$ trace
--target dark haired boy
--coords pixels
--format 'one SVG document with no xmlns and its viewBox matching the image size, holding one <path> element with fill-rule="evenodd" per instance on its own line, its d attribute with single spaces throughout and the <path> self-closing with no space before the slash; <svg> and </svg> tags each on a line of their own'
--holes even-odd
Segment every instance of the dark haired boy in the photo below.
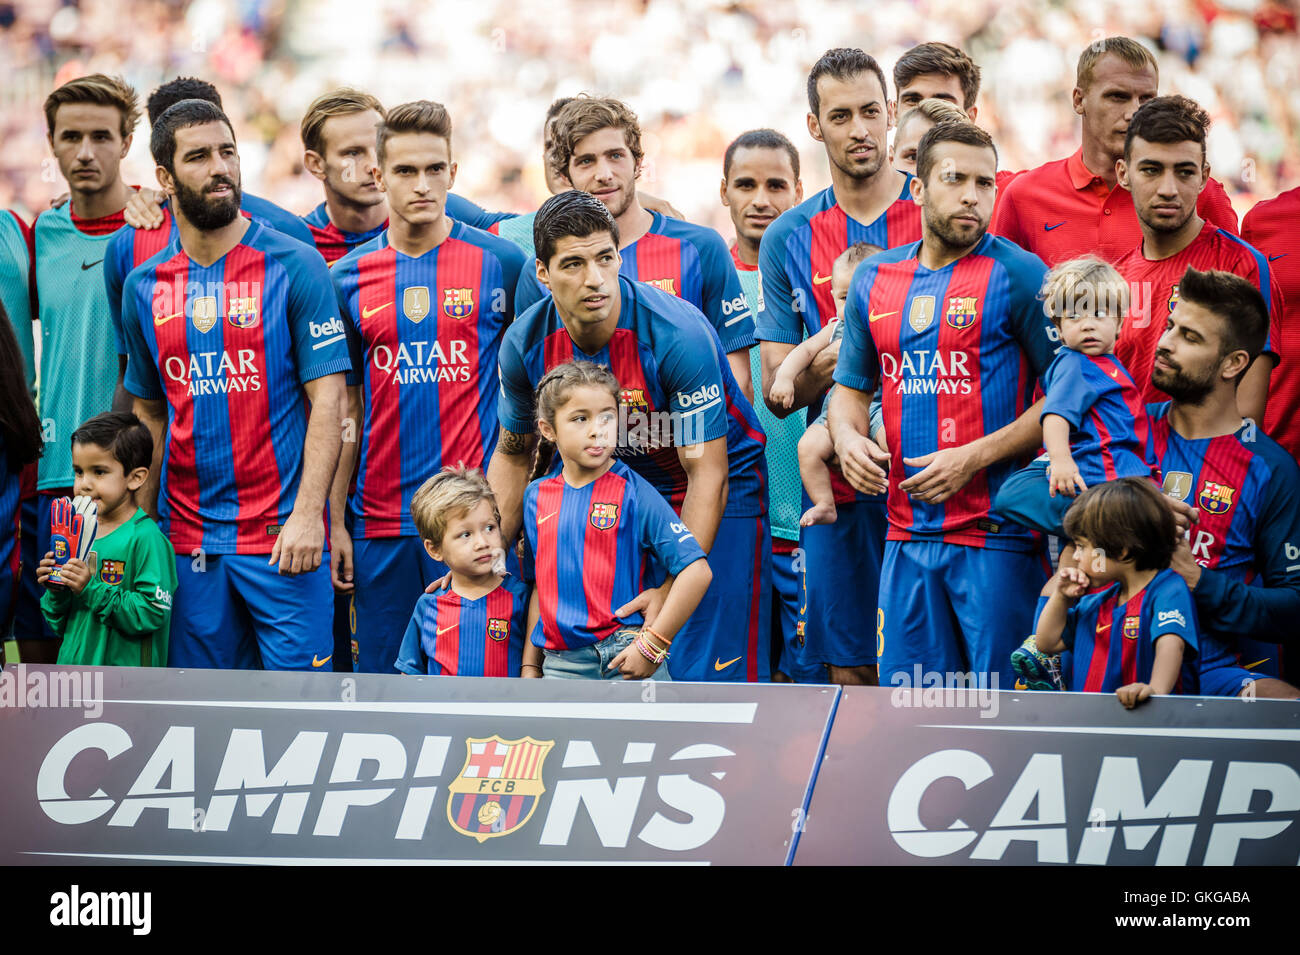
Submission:
<svg viewBox="0 0 1300 955">
<path fill-rule="evenodd" d="M 88 562 L 72 558 L 61 569 L 62 586 L 48 582 L 55 558 L 49 551 L 38 566 L 37 581 L 47 589 L 41 601 L 41 610 L 50 627 L 63 638 L 57 663 L 67 665 L 165 666 L 173 595 L 177 585 L 173 547 L 136 502 L 136 495 L 148 477 L 154 446 L 150 432 L 134 414 L 109 411 L 82 423 L 71 437 L 75 494 L 90 497 L 97 506 L 98 532 Z"/>
<path fill-rule="evenodd" d="M 1145 478 L 1129 477 L 1093 486 L 1083 493 L 1065 515 L 1065 528 L 1081 558 L 1079 566 L 1061 566 L 1036 628 L 1037 650 L 1048 655 L 1073 650 L 1070 687 L 1081 692 L 1115 692 L 1124 706 L 1130 709 L 1153 694 L 1166 695 L 1176 690 L 1185 653 L 1193 656 L 1198 648 L 1198 628 L 1192 595 L 1185 582 L 1170 566 L 1176 543 L 1174 516 L 1152 483 Z M 1091 595 L 1088 588 L 1103 584 L 1110 585 Z"/>
</svg>

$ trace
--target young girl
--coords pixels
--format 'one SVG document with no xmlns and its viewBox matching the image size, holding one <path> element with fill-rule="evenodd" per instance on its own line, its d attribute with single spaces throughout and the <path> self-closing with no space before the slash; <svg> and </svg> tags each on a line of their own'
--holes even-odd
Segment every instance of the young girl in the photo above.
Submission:
<svg viewBox="0 0 1300 955">
<path fill-rule="evenodd" d="M 616 443 L 619 382 L 607 368 L 588 362 L 572 362 L 556 367 L 541 379 L 536 398 L 539 433 L 556 446 L 563 469 L 528 485 L 523 501 L 525 550 L 521 565 L 525 581 L 536 582 L 527 617 L 530 640 L 524 650 L 522 676 L 579 679 L 669 679 L 663 664 L 674 638 L 707 591 L 712 576 L 702 549 L 668 504 L 649 483 L 612 456 Z M 620 615 L 619 611 L 641 591 L 645 558 L 652 555 L 674 580 L 653 626 L 644 624 L 640 614 Z"/>
<path fill-rule="evenodd" d="M 1130 709 L 1153 694 L 1169 694 L 1175 690 L 1184 657 L 1197 653 L 1198 628 L 1192 595 L 1183 579 L 1169 567 L 1177 540 L 1173 514 L 1152 482 L 1144 478 L 1129 477 L 1097 485 L 1083 492 L 1065 515 L 1065 529 L 1078 550 L 1079 566 L 1062 566 L 1053 582 L 1052 592 L 1038 620 L 1035 638 L 1037 650 L 1048 655 L 1073 650 L 1071 689 L 1087 692 L 1115 692 L 1124 706 Z M 1090 586 L 1109 584 L 1105 589 L 1088 595 Z"/>
</svg>

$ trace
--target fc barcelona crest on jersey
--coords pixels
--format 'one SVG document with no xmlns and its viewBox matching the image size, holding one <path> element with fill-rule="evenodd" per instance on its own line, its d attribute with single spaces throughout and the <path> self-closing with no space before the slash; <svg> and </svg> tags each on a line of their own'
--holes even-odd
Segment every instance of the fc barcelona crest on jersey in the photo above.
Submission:
<svg viewBox="0 0 1300 955">
<path fill-rule="evenodd" d="M 913 331 L 919 334 L 925 331 L 933 323 L 936 303 L 935 297 L 931 295 L 921 295 L 913 298 L 908 317 L 908 321 Z"/>
<path fill-rule="evenodd" d="M 1208 513 L 1216 515 L 1226 513 L 1232 506 L 1236 489 L 1228 485 L 1207 481 L 1203 481 L 1198 498 L 1198 505 Z"/>
<path fill-rule="evenodd" d="M 509 620 L 502 618 L 491 618 L 488 620 L 487 631 L 488 637 L 494 641 L 499 642 L 506 640 L 509 634 Z"/>
<path fill-rule="evenodd" d="M 1172 287 L 1170 296 L 1167 302 L 1167 307 L 1170 312 L 1173 311 L 1179 300 L 1179 284 L 1175 283 Z"/>
<path fill-rule="evenodd" d="M 416 323 L 421 322 L 430 313 L 430 296 L 428 287 L 422 286 L 415 286 L 404 289 L 402 305 L 404 315 L 410 320 Z"/>
<path fill-rule="evenodd" d="M 633 411 L 649 412 L 649 405 L 643 389 L 625 388 L 619 391 L 619 405 Z"/>
<path fill-rule="evenodd" d="M 192 306 L 191 319 L 195 328 L 202 333 L 208 332 L 218 322 L 218 315 L 217 302 L 215 296 L 203 296 L 195 299 Z"/>
<path fill-rule="evenodd" d="M 1122 634 L 1125 639 L 1135 640 L 1139 637 L 1141 620 L 1140 615 L 1131 615 L 1125 617 L 1122 630 Z"/>
<path fill-rule="evenodd" d="M 671 278 L 664 278 L 662 279 L 651 279 L 645 280 L 645 284 L 652 285 L 671 295 L 677 296 L 677 291 L 675 287 L 675 279 Z"/>
<path fill-rule="evenodd" d="M 473 290 L 468 288 L 445 289 L 443 304 L 443 310 L 446 315 L 452 318 L 464 318 L 474 310 Z"/>
<path fill-rule="evenodd" d="M 117 585 L 121 583 L 124 577 L 124 562 L 115 560 L 103 560 L 100 564 L 99 577 L 105 583 L 111 585 Z"/>
<path fill-rule="evenodd" d="M 555 741 L 540 741 L 530 737 L 510 741 L 494 735 L 487 738 L 467 738 L 467 759 L 458 776 L 448 785 L 447 815 L 453 829 L 482 843 L 491 838 L 507 835 L 523 827 L 531 818 L 539 797 L 546 791 L 541 777 L 544 761 Z"/>
<path fill-rule="evenodd" d="M 1179 471 L 1169 471 L 1164 475 L 1162 489 L 1164 494 L 1176 500 L 1185 501 L 1192 487 L 1192 476 L 1189 472 Z"/>
<path fill-rule="evenodd" d="M 232 298 L 227 309 L 227 320 L 233 326 L 239 328 L 250 328 L 256 326 L 259 320 L 259 304 L 256 296 Z"/>
<path fill-rule="evenodd" d="M 946 322 L 951 326 L 958 329 L 964 329 L 974 324 L 978 317 L 977 308 L 978 298 L 974 296 L 966 297 L 958 296 L 949 299 L 945 317 Z"/>
<path fill-rule="evenodd" d="M 591 524 L 598 529 L 603 530 L 611 529 L 617 524 L 619 508 L 617 504 L 596 502 L 592 505 L 590 517 Z"/>
</svg>

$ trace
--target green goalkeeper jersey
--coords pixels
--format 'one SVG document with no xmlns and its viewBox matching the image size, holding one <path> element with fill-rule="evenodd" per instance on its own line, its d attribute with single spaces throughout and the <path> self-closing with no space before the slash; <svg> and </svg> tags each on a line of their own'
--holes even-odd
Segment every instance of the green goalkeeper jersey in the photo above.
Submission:
<svg viewBox="0 0 1300 955">
<path fill-rule="evenodd" d="M 98 557 L 97 569 L 80 595 L 60 586 L 48 588 L 41 599 L 41 611 L 53 630 L 63 637 L 57 663 L 71 665 L 165 666 L 173 595 L 177 585 L 174 548 L 143 510 L 138 509 L 124 524 L 94 541 L 92 550 Z"/>
</svg>

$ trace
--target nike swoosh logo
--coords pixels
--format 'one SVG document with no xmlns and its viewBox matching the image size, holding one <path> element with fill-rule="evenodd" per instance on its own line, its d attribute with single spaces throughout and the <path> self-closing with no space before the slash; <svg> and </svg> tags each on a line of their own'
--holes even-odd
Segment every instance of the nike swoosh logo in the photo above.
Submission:
<svg viewBox="0 0 1300 955">
<path fill-rule="evenodd" d="M 1111 370 L 1109 373 L 1111 377 L 1117 379 L 1118 377 L 1118 372 L 1115 370 Z"/>
<path fill-rule="evenodd" d="M 1251 670 L 1265 663 L 1269 662 L 1270 658 L 1264 658 L 1253 663 L 1244 665 L 1243 668 L 1247 670 Z"/>
<path fill-rule="evenodd" d="M 556 515 L 557 511 L 544 516 L 539 518 L 537 523 L 539 524 L 543 523 Z"/>
<path fill-rule="evenodd" d="M 185 314 L 182 312 L 178 312 L 167 315 L 155 317 L 154 320 L 155 326 L 161 326 L 172 319 Z"/>
<path fill-rule="evenodd" d="M 1270 255 L 1267 260 L 1271 262 L 1286 256 L 1290 253 L 1282 253 L 1277 255 Z"/>
<path fill-rule="evenodd" d="M 89 263 L 82 262 L 81 267 L 82 271 L 88 270 L 101 263 L 104 260 L 102 259 Z"/>
<path fill-rule="evenodd" d="M 880 313 L 870 312 L 868 317 L 869 319 L 869 323 L 874 323 L 881 319 L 898 313 L 898 309 L 890 312 Z"/>
<path fill-rule="evenodd" d="M 1057 228 L 1066 223 L 1063 221 L 1054 225 L 1050 225 L 1044 224 L 1044 231 L 1052 231 Z"/>
<path fill-rule="evenodd" d="M 822 275 L 815 273 L 812 280 L 814 285 L 822 285 L 830 281 L 832 277 L 831 275 L 820 276 Z"/>
<path fill-rule="evenodd" d="M 456 625 L 451 626 L 437 629 L 435 634 L 439 636 L 452 629 L 455 629 Z"/>
<path fill-rule="evenodd" d="M 394 302 L 390 301 L 372 308 L 368 307 L 362 309 L 362 318 L 368 318 L 379 311 L 393 304 Z"/>
<path fill-rule="evenodd" d="M 332 659 L 332 654 L 321 661 L 314 653 L 312 661 L 312 668 L 318 668 L 323 666 Z"/>
<path fill-rule="evenodd" d="M 715 657 L 715 671 L 721 671 L 742 659 L 743 657 L 739 656 L 724 663 L 719 661 Z"/>
</svg>

